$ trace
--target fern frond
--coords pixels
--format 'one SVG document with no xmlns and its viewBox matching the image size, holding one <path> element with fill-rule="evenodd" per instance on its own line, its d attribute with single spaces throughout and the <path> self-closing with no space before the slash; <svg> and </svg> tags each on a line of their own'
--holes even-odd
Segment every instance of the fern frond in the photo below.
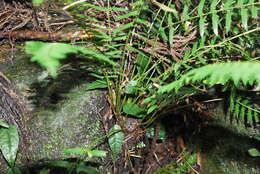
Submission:
<svg viewBox="0 0 260 174">
<path fill-rule="evenodd" d="M 259 118 L 260 111 L 256 108 L 255 104 L 251 102 L 247 99 L 240 97 L 242 96 L 234 97 L 233 95 L 233 98 L 231 93 L 230 102 L 230 114 L 235 116 L 238 121 L 241 121 L 250 125 L 252 125 L 258 122 Z M 232 117 L 231 116 L 231 121 L 232 121 Z"/>
<path fill-rule="evenodd" d="M 129 30 L 133 28 L 137 22 L 138 19 L 140 19 L 140 12 L 146 7 L 143 0 L 140 0 L 135 2 L 130 4 L 130 5 L 132 8 L 132 10 L 128 10 L 124 12 L 126 13 L 116 17 L 115 20 L 117 22 L 129 19 L 130 17 L 134 19 L 131 22 L 127 23 L 124 24 L 115 29 L 113 32 L 115 35 L 126 30 Z"/>
<path fill-rule="evenodd" d="M 201 67 L 201 68 L 194 69 L 190 71 L 184 75 L 178 80 L 166 85 L 159 88 L 158 92 L 161 93 L 169 92 L 173 90 L 177 91 L 184 85 L 193 83 L 194 84 L 201 81 L 206 80 L 203 82 L 205 82 L 210 85 L 219 84 L 225 84 L 229 81 L 233 81 L 236 86 L 241 82 L 245 85 L 249 84 L 250 85 L 251 85 L 255 82 L 260 83 L 260 62 L 255 62 L 251 61 L 249 62 L 234 62 L 214 64 L 209 65 Z"/>
<path fill-rule="evenodd" d="M 211 19 L 212 29 L 215 35 L 218 35 L 218 30 L 220 30 L 219 26 L 221 26 L 221 21 L 224 21 L 225 32 L 227 33 L 231 31 L 232 25 L 232 20 L 233 14 L 236 14 L 236 23 L 241 23 L 243 28 L 248 31 L 248 22 L 250 18 L 254 18 L 255 20 L 258 16 L 258 13 L 260 2 L 253 0 L 246 1 L 244 0 L 239 0 L 235 2 L 231 0 L 222 1 L 214 0 L 207 2 L 205 0 L 201 0 L 197 7 L 197 14 L 190 17 L 187 17 L 187 15 L 185 19 L 180 22 L 173 23 L 177 25 L 186 21 L 191 21 L 199 18 L 198 24 L 200 33 L 200 36 L 203 37 L 205 33 L 208 28 L 206 26 L 206 21 L 209 21 L 209 16 L 211 16 Z M 183 10 L 183 13 L 187 14 L 189 12 Z M 236 13 L 238 9 L 239 13 Z"/>
</svg>

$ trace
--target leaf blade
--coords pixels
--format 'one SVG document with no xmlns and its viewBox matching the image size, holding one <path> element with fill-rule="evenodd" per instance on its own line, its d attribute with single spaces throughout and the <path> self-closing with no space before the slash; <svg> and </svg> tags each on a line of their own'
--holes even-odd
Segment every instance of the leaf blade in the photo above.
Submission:
<svg viewBox="0 0 260 174">
<path fill-rule="evenodd" d="M 0 129 L 0 140 L 1 138 L 0 144 L 0 148 L 2 153 L 4 157 L 8 163 L 9 165 L 13 167 L 15 163 L 17 151 L 18 151 L 19 139 L 18 131 L 17 130 L 15 126 L 12 125 L 8 127 L 10 128 L 4 128 Z"/>
<path fill-rule="evenodd" d="M 112 156 L 114 162 L 115 161 L 116 155 L 121 151 L 124 140 L 124 133 L 123 133 L 121 128 L 120 126 L 116 124 L 117 125 L 115 125 L 111 128 L 109 132 L 109 136 L 108 140 L 109 146 L 112 152 Z"/>
</svg>

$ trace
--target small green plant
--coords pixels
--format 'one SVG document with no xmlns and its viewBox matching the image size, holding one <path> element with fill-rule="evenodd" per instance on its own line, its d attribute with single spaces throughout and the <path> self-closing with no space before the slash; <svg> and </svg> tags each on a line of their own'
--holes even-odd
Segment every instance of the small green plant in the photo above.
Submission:
<svg viewBox="0 0 260 174">
<path fill-rule="evenodd" d="M 46 163 L 47 166 L 44 168 L 40 170 L 39 174 L 48 174 L 54 172 L 50 169 L 55 168 L 61 169 L 65 169 L 67 174 L 75 173 L 79 174 L 82 173 L 93 174 L 97 174 L 99 173 L 95 167 L 93 167 L 89 164 L 87 162 L 91 161 L 92 158 L 97 157 L 102 158 L 106 156 L 106 152 L 101 150 L 92 150 L 85 147 L 79 148 L 81 147 L 77 147 L 75 148 L 65 149 L 64 152 L 66 154 L 77 156 L 77 160 L 72 161 L 66 160 L 61 160 L 51 161 Z"/>
<path fill-rule="evenodd" d="M 22 172 L 17 168 L 15 167 L 15 163 L 17 155 L 19 143 L 19 137 L 17 129 L 15 126 L 6 124 L 4 121 L 0 120 L 0 143 L 0 149 L 2 154 L 4 158 L 7 162 L 9 166 L 9 168 L 7 171 L 8 174 L 19 174 Z"/>
<path fill-rule="evenodd" d="M 196 154 L 190 154 L 190 153 L 186 151 L 179 155 L 179 160 L 178 158 L 177 162 L 172 162 L 169 164 L 168 164 L 155 172 L 155 174 L 181 174 L 191 172 L 199 173 L 193 167 L 193 165 L 195 165 L 197 161 L 197 159 Z"/>
<path fill-rule="evenodd" d="M 121 152 L 122 146 L 124 142 L 124 132 L 123 134 L 121 127 L 117 124 L 113 126 L 110 130 L 109 134 L 108 141 L 112 154 L 112 159 L 115 164 L 117 154 Z"/>
<path fill-rule="evenodd" d="M 73 162 L 65 161 L 53 161 L 48 163 L 48 166 L 52 167 L 65 168 L 68 174 L 74 173 L 76 172 L 77 174 L 81 173 L 94 174 L 98 174 L 98 172 L 95 168 L 90 166 L 86 164 L 82 161 Z M 50 173 L 50 169 L 44 169 L 39 172 L 46 172 L 46 174 L 48 174 Z"/>
<path fill-rule="evenodd" d="M 101 150 L 91 150 L 87 148 L 82 148 L 76 147 L 78 148 L 72 148 L 64 150 L 64 153 L 67 154 L 74 154 L 82 156 L 86 155 L 90 158 L 95 157 L 104 157 L 106 156 L 106 152 Z"/>
<path fill-rule="evenodd" d="M 248 150 L 248 153 L 253 157 L 260 157 L 260 151 L 256 148 L 252 148 Z M 260 136 L 258 135 L 254 138 L 259 141 L 260 141 Z"/>
<path fill-rule="evenodd" d="M 73 173 L 71 172 L 76 171 L 76 173 L 82 173 L 94 174 L 98 174 L 98 172 L 95 168 L 85 164 L 84 160 L 79 160 L 75 162 L 63 161 L 54 161 L 49 163 L 49 166 L 53 166 L 57 167 L 66 168 L 68 172 L 69 173 Z M 101 157 L 101 158 L 106 156 L 106 152 L 101 150 L 91 150 L 87 148 L 83 148 L 75 147 L 77 148 L 65 149 L 64 152 L 66 154 L 70 154 L 79 155 L 79 158 L 85 157 L 87 154 L 88 160 L 89 160 L 94 157 Z"/>
</svg>

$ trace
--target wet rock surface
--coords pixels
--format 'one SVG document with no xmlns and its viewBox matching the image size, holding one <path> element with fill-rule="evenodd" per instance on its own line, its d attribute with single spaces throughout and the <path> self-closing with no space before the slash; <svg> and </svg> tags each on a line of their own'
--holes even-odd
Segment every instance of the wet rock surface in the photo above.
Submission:
<svg viewBox="0 0 260 174">
<path fill-rule="evenodd" d="M 255 148 L 260 147 L 260 142 L 253 138 L 256 134 L 257 129 L 246 128 L 242 122 L 238 122 L 234 118 L 231 125 L 230 116 L 224 113 L 222 105 L 221 105 L 213 110 L 213 115 L 214 121 L 209 122 L 209 125 L 201 130 L 200 138 L 198 138 L 201 149 L 202 159 L 201 174 L 255 174 L 260 173 L 260 158 L 255 157 L 251 157 L 247 151 L 251 148 Z"/>
<path fill-rule="evenodd" d="M 80 70 L 76 71 L 70 70 L 62 72 L 56 79 L 51 79 L 45 71 L 40 67 L 30 62 L 28 56 L 21 55 L 12 62 L 4 62 L 5 66 L 1 70 L 11 82 L 14 89 L 19 97 L 21 98 L 21 102 L 26 111 L 20 111 L 25 128 L 21 128 L 27 131 L 26 136 L 27 141 L 26 148 L 26 154 L 20 153 L 18 157 L 18 162 L 20 165 L 35 164 L 46 161 L 59 160 L 77 157 L 72 155 L 64 154 L 63 150 L 68 148 L 79 147 L 90 145 L 93 147 L 103 141 L 104 133 L 100 120 L 102 116 L 102 112 L 106 109 L 107 105 L 104 92 L 96 90 L 88 91 L 86 89 L 90 80 L 87 75 L 86 71 Z M 26 156 L 26 161 L 19 160 Z"/>
</svg>

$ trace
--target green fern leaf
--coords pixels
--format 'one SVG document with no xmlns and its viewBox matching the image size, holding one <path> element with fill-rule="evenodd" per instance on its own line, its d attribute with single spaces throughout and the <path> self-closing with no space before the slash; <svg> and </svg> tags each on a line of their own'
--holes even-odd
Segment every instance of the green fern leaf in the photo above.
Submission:
<svg viewBox="0 0 260 174">
<path fill-rule="evenodd" d="M 197 42 L 193 43 L 193 45 L 191 55 L 195 55 L 196 52 L 198 48 L 198 42 Z"/>
<path fill-rule="evenodd" d="M 237 6 L 238 8 L 242 8 L 243 4 L 244 4 L 244 0 L 238 0 L 237 2 Z"/>
<path fill-rule="evenodd" d="M 236 97 L 235 99 L 236 95 L 236 92 L 235 87 L 232 87 L 231 91 L 230 100 L 230 104 L 229 109 L 230 107 L 230 113 L 233 113 L 235 109 L 235 101 Z"/>
<path fill-rule="evenodd" d="M 225 19 L 226 32 L 228 33 L 229 32 L 231 28 L 232 18 L 232 14 L 231 10 L 227 10 L 226 16 Z"/>
<path fill-rule="evenodd" d="M 231 90 L 230 99 L 230 114 L 235 116 L 239 122 L 240 121 L 244 122 L 246 121 L 249 125 L 253 125 L 255 123 L 253 122 L 258 122 L 259 118 L 259 112 L 255 107 L 253 103 L 252 105 L 248 99 L 244 99 L 241 95 L 237 97 L 235 86 L 233 86 Z"/>
<path fill-rule="evenodd" d="M 233 0 L 227 0 L 224 5 L 224 9 L 228 9 L 227 10 L 225 17 L 225 26 L 227 34 L 229 32 L 231 28 L 232 18 L 232 11 L 230 10 L 228 10 L 231 6 L 233 2 Z"/>
<path fill-rule="evenodd" d="M 168 24 L 170 28 L 169 29 L 169 34 L 168 34 L 170 46 L 173 46 L 173 38 L 176 31 L 176 29 L 172 26 L 173 24 L 172 14 L 170 12 L 168 15 Z"/>
<path fill-rule="evenodd" d="M 242 21 L 242 25 L 247 31 L 248 29 L 248 17 L 249 19 L 248 14 L 248 9 L 243 8 L 242 10 L 241 8 L 241 15 Z"/>
<path fill-rule="evenodd" d="M 123 12 L 127 12 L 128 10 L 124 8 L 117 7 L 113 6 L 111 9 L 114 11 Z"/>
<path fill-rule="evenodd" d="M 216 12 L 216 8 L 219 1 L 217 0 L 213 0 L 210 7 L 210 11 L 212 14 L 212 24 L 213 30 L 215 35 L 218 35 L 218 29 L 219 17 Z"/>
<path fill-rule="evenodd" d="M 48 43 L 36 41 L 28 41 L 30 42 L 26 42 L 26 53 L 34 56 L 31 59 L 31 61 L 39 63 L 42 66 L 46 68 L 53 78 L 57 76 L 57 70 L 60 65 L 60 61 L 63 59 L 67 58 L 68 53 L 69 54 L 74 54 L 81 53 L 87 55 L 89 59 L 94 58 L 103 62 L 106 62 L 114 65 L 118 64 L 108 59 L 109 58 L 102 54 L 100 54 L 90 49 L 83 47 L 78 47 L 73 45 L 61 43 Z"/>
<path fill-rule="evenodd" d="M 243 104 L 240 111 L 240 118 L 243 122 L 245 119 L 245 112 L 247 108 L 245 107 L 248 105 L 249 101 L 247 100 L 243 100 L 242 103 Z"/>
<path fill-rule="evenodd" d="M 152 24 L 149 22 L 149 21 L 138 18 L 136 18 L 135 22 L 139 24 L 142 24 L 148 27 L 149 28 L 150 28 Z"/>
<path fill-rule="evenodd" d="M 148 110 L 147 109 L 147 114 L 150 114 L 151 113 L 158 108 L 158 105 L 156 104 L 151 106 L 150 106 Z"/>
<path fill-rule="evenodd" d="M 247 113 L 247 120 L 248 124 L 252 125 L 253 123 L 253 114 L 252 109 L 249 109 Z"/>
<path fill-rule="evenodd" d="M 218 35 L 218 31 L 219 17 L 215 12 L 212 16 L 212 17 L 213 31 L 215 35 Z"/>
<path fill-rule="evenodd" d="M 97 80 L 91 83 L 87 86 L 86 90 L 90 90 L 97 89 L 107 88 L 107 84 L 105 80 Z"/>
<path fill-rule="evenodd" d="M 142 0 L 137 1 L 130 4 L 132 5 L 130 6 L 135 7 L 144 5 L 144 1 Z"/>
<path fill-rule="evenodd" d="M 201 16 L 203 15 L 203 10 L 205 2 L 205 0 L 201 0 L 198 6 L 198 15 Z"/>
<path fill-rule="evenodd" d="M 113 31 L 114 34 L 115 32 L 115 34 L 121 31 L 126 30 L 133 27 L 134 26 L 134 22 L 130 22 L 132 23 L 128 23 L 120 26 Z"/>
<path fill-rule="evenodd" d="M 238 120 L 239 118 L 240 110 L 240 106 L 242 106 L 238 103 L 242 100 L 241 99 L 239 96 L 236 100 L 234 113 Z"/>
<path fill-rule="evenodd" d="M 259 122 L 259 116 L 258 112 L 254 111 L 253 114 L 254 120 L 255 122 Z"/>
<path fill-rule="evenodd" d="M 201 0 L 198 6 L 198 15 L 200 16 L 199 23 L 199 27 L 200 35 L 202 38 L 205 32 L 205 25 L 206 19 L 207 18 L 203 17 L 203 9 L 205 2 L 205 0 Z"/>
<path fill-rule="evenodd" d="M 205 32 L 205 25 L 206 19 L 203 17 L 201 17 L 199 21 L 199 24 L 200 36 L 203 37 Z"/>
<path fill-rule="evenodd" d="M 52 76 L 56 78 L 57 74 L 56 72 L 60 64 L 60 60 L 63 59 L 65 59 L 67 54 L 76 53 L 78 53 L 78 49 L 75 49 L 77 48 L 73 46 L 68 44 L 55 43 L 51 43 L 37 42 L 32 41 L 30 42 L 26 42 L 26 53 L 28 54 L 32 54 L 33 56 L 30 61 L 37 62 L 42 66 L 45 67 Z"/>
<path fill-rule="evenodd" d="M 118 16 L 115 20 L 118 21 L 131 17 L 134 17 L 139 15 L 139 11 L 135 10 L 130 12 L 129 12 L 126 14 Z"/>
<path fill-rule="evenodd" d="M 258 16 L 258 12 L 259 8 L 254 5 L 252 5 L 251 9 L 251 13 L 253 18 L 257 18 Z M 249 4 L 251 4 L 255 2 L 255 0 L 249 0 Z"/>
<path fill-rule="evenodd" d="M 247 30 L 248 15 L 248 9 L 241 7 L 245 4 L 243 3 L 247 1 L 244 0 L 238 0 L 237 5 L 238 8 L 240 8 L 240 13 L 242 22 L 242 26 Z"/>
<path fill-rule="evenodd" d="M 86 3 L 86 6 L 91 7 L 89 8 L 95 9 L 102 12 L 106 12 L 110 10 L 109 8 L 97 6 L 98 5 L 94 5 L 90 3 Z"/>
<path fill-rule="evenodd" d="M 189 7 L 188 5 L 185 5 L 183 10 L 182 15 L 183 20 L 187 20 L 189 17 L 188 13 Z"/>
<path fill-rule="evenodd" d="M 205 36 L 201 37 L 201 38 L 199 42 L 199 48 L 201 48 L 205 47 L 206 36 Z M 204 62 L 204 63 L 201 64 L 205 64 L 205 63 L 205 59 L 199 57 L 199 60 L 202 62 Z M 200 60 L 201 58 L 203 61 Z"/>
<path fill-rule="evenodd" d="M 178 80 L 168 84 L 168 85 L 163 86 L 159 87 L 158 93 L 162 93 L 169 92 L 172 90 L 178 91 L 178 89 L 187 84 L 192 83 L 196 83 L 200 81 L 207 80 L 204 82 L 206 82 L 211 85 L 216 84 L 224 84 L 228 82 L 228 81 L 232 81 L 235 85 L 238 85 L 240 81 L 244 83 L 244 85 L 248 84 L 252 84 L 252 82 L 256 82 L 260 83 L 260 62 L 231 62 L 227 63 L 224 63 L 207 65 L 197 69 L 194 69 L 190 71 L 185 74 Z"/>
</svg>

